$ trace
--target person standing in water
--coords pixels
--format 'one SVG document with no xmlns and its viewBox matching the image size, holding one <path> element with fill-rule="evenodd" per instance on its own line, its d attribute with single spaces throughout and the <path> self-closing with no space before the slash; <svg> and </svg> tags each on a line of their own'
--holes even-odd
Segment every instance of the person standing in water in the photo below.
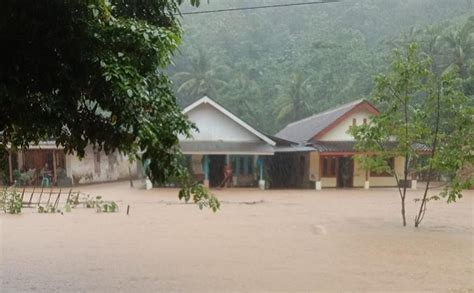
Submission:
<svg viewBox="0 0 474 293">
<path fill-rule="evenodd" d="M 228 183 L 232 181 L 233 174 L 233 170 L 231 164 L 226 164 L 223 169 L 224 178 L 222 182 L 219 187 L 227 187 Z"/>
</svg>

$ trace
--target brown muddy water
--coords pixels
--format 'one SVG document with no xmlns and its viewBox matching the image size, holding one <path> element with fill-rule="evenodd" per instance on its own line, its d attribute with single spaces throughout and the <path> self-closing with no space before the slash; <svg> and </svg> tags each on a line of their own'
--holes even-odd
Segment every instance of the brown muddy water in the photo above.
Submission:
<svg viewBox="0 0 474 293">
<path fill-rule="evenodd" d="M 34 209 L 27 209 L 20 215 L 0 215 L 0 292 L 226 292 L 298 291 L 325 292 L 474 292 L 473 269 L 474 264 L 473 221 L 474 191 L 468 191 L 458 203 L 448 205 L 442 201 L 429 203 L 427 214 L 421 228 L 412 228 L 416 205 L 413 201 L 422 191 L 410 191 L 407 203 L 409 227 L 401 227 L 399 198 L 395 189 L 302 191 L 296 190 L 263 191 L 247 189 L 213 191 L 222 201 L 221 211 L 214 213 L 177 201 L 177 189 L 156 189 L 148 191 L 130 188 L 126 182 L 82 187 L 81 191 L 117 201 L 121 210 L 114 214 L 99 214 L 81 207 L 64 214 L 38 214 Z M 130 216 L 126 215 L 126 206 L 130 204 Z"/>
</svg>

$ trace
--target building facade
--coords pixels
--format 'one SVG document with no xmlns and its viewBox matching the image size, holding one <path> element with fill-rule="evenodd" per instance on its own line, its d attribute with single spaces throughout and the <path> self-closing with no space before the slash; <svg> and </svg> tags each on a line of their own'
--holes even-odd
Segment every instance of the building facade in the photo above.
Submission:
<svg viewBox="0 0 474 293">
<path fill-rule="evenodd" d="M 392 174 L 365 171 L 354 158 L 357 153 L 354 139 L 349 132 L 350 127 L 369 123 L 372 117 L 380 112 L 368 101 L 360 100 L 343 105 L 289 124 L 273 136 L 267 135 L 251 126 L 210 98 L 205 96 L 185 108 L 183 112 L 196 127 L 189 137 L 180 136 L 180 149 L 187 159 L 185 163 L 196 181 L 208 187 L 222 187 L 225 176 L 229 179 L 225 186 L 240 187 L 301 188 L 305 189 L 371 187 L 392 187 L 398 184 Z M 11 152 L 9 158 L 10 182 L 20 181 L 25 185 L 41 185 L 43 177 L 48 177 L 52 183 L 59 186 L 111 181 L 136 177 L 142 173 L 141 162 L 130 163 L 128 157 L 115 153 L 107 155 L 88 146 L 85 158 L 80 159 L 76 156 L 65 154 L 62 148 L 57 146 L 52 142 L 43 142 L 25 151 Z M 404 159 L 399 156 L 387 161 L 399 178 L 403 178 Z M 416 189 L 416 174 L 411 174 L 409 185 Z M 428 151 L 421 146 L 419 151 Z M 232 176 L 227 176 L 230 168 Z"/>
<path fill-rule="evenodd" d="M 198 130 L 192 132 L 192 137 L 180 137 L 180 146 L 183 153 L 189 157 L 188 162 L 190 169 L 196 180 L 209 187 L 221 187 L 224 179 L 224 170 L 226 165 L 231 166 L 232 170 L 232 181 L 230 185 L 237 187 L 265 186 L 265 158 L 273 155 L 276 142 L 246 123 L 213 100 L 207 96 L 202 98 L 185 108 L 183 112 L 190 121 L 194 123 Z"/>
<path fill-rule="evenodd" d="M 301 183 L 303 187 L 314 187 L 318 189 L 326 187 L 348 188 L 357 187 L 387 187 L 396 186 L 397 182 L 392 174 L 371 172 L 365 171 L 353 157 L 358 153 L 354 148 L 355 141 L 349 132 L 350 127 L 369 123 L 372 117 L 380 113 L 372 104 L 365 100 L 358 100 L 303 119 L 289 124 L 275 135 L 279 139 L 287 142 L 287 147 L 292 145 L 296 147 L 304 145 L 306 149 L 300 152 L 296 151 L 292 154 L 300 160 L 301 168 L 299 176 L 305 176 Z M 404 160 L 401 156 L 390 159 L 388 163 L 397 174 L 399 178 L 403 178 Z M 416 188 L 416 176 L 412 174 L 410 184 L 412 188 Z"/>
<path fill-rule="evenodd" d="M 9 157 L 9 181 L 16 184 L 33 186 L 43 185 L 68 186 L 113 181 L 137 176 L 139 169 L 139 164 L 130 162 L 127 156 L 122 155 L 118 153 L 105 154 L 105 152 L 95 150 L 90 146 L 86 148 L 85 156 L 82 159 L 73 154 L 66 154 L 61 146 L 56 146 L 54 142 L 40 142 L 38 145 L 32 146 L 27 150 L 11 151 Z"/>
</svg>

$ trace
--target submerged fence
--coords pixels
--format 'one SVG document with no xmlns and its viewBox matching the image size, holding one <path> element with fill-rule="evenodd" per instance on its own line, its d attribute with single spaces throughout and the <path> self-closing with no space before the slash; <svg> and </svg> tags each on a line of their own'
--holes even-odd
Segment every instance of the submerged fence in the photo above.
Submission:
<svg viewBox="0 0 474 293">
<path fill-rule="evenodd" d="M 43 205 L 49 206 L 50 204 L 53 208 L 57 209 L 60 201 L 65 199 L 65 203 L 72 203 L 74 200 L 74 203 L 79 204 L 79 197 L 82 193 L 79 191 L 73 191 L 73 189 L 65 190 L 61 189 L 47 188 L 42 187 L 40 188 L 33 187 L 32 189 L 25 187 L 22 189 L 18 189 L 14 187 L 10 187 L 3 189 L 8 191 L 14 189 L 21 195 L 22 208 L 34 208 Z"/>
</svg>

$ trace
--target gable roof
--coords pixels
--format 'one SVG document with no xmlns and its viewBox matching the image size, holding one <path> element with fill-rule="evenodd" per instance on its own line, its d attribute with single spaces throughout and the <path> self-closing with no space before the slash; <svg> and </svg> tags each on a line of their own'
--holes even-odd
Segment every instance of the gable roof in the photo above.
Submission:
<svg viewBox="0 0 474 293">
<path fill-rule="evenodd" d="M 307 142 L 313 139 L 317 139 L 332 129 L 348 116 L 356 110 L 365 109 L 377 116 L 379 112 L 372 104 L 365 100 L 361 99 L 353 102 L 348 103 L 332 109 L 314 115 L 292 123 L 288 124 L 285 128 L 278 132 L 275 136 L 282 139 L 298 142 Z"/>
<path fill-rule="evenodd" d="M 207 96 L 205 96 L 188 106 L 183 110 L 183 113 L 186 114 L 192 110 L 203 104 L 207 104 L 211 106 L 226 116 L 245 129 L 259 138 L 272 146 L 276 145 L 276 143 L 268 137 L 246 123 L 219 104 Z"/>
</svg>

